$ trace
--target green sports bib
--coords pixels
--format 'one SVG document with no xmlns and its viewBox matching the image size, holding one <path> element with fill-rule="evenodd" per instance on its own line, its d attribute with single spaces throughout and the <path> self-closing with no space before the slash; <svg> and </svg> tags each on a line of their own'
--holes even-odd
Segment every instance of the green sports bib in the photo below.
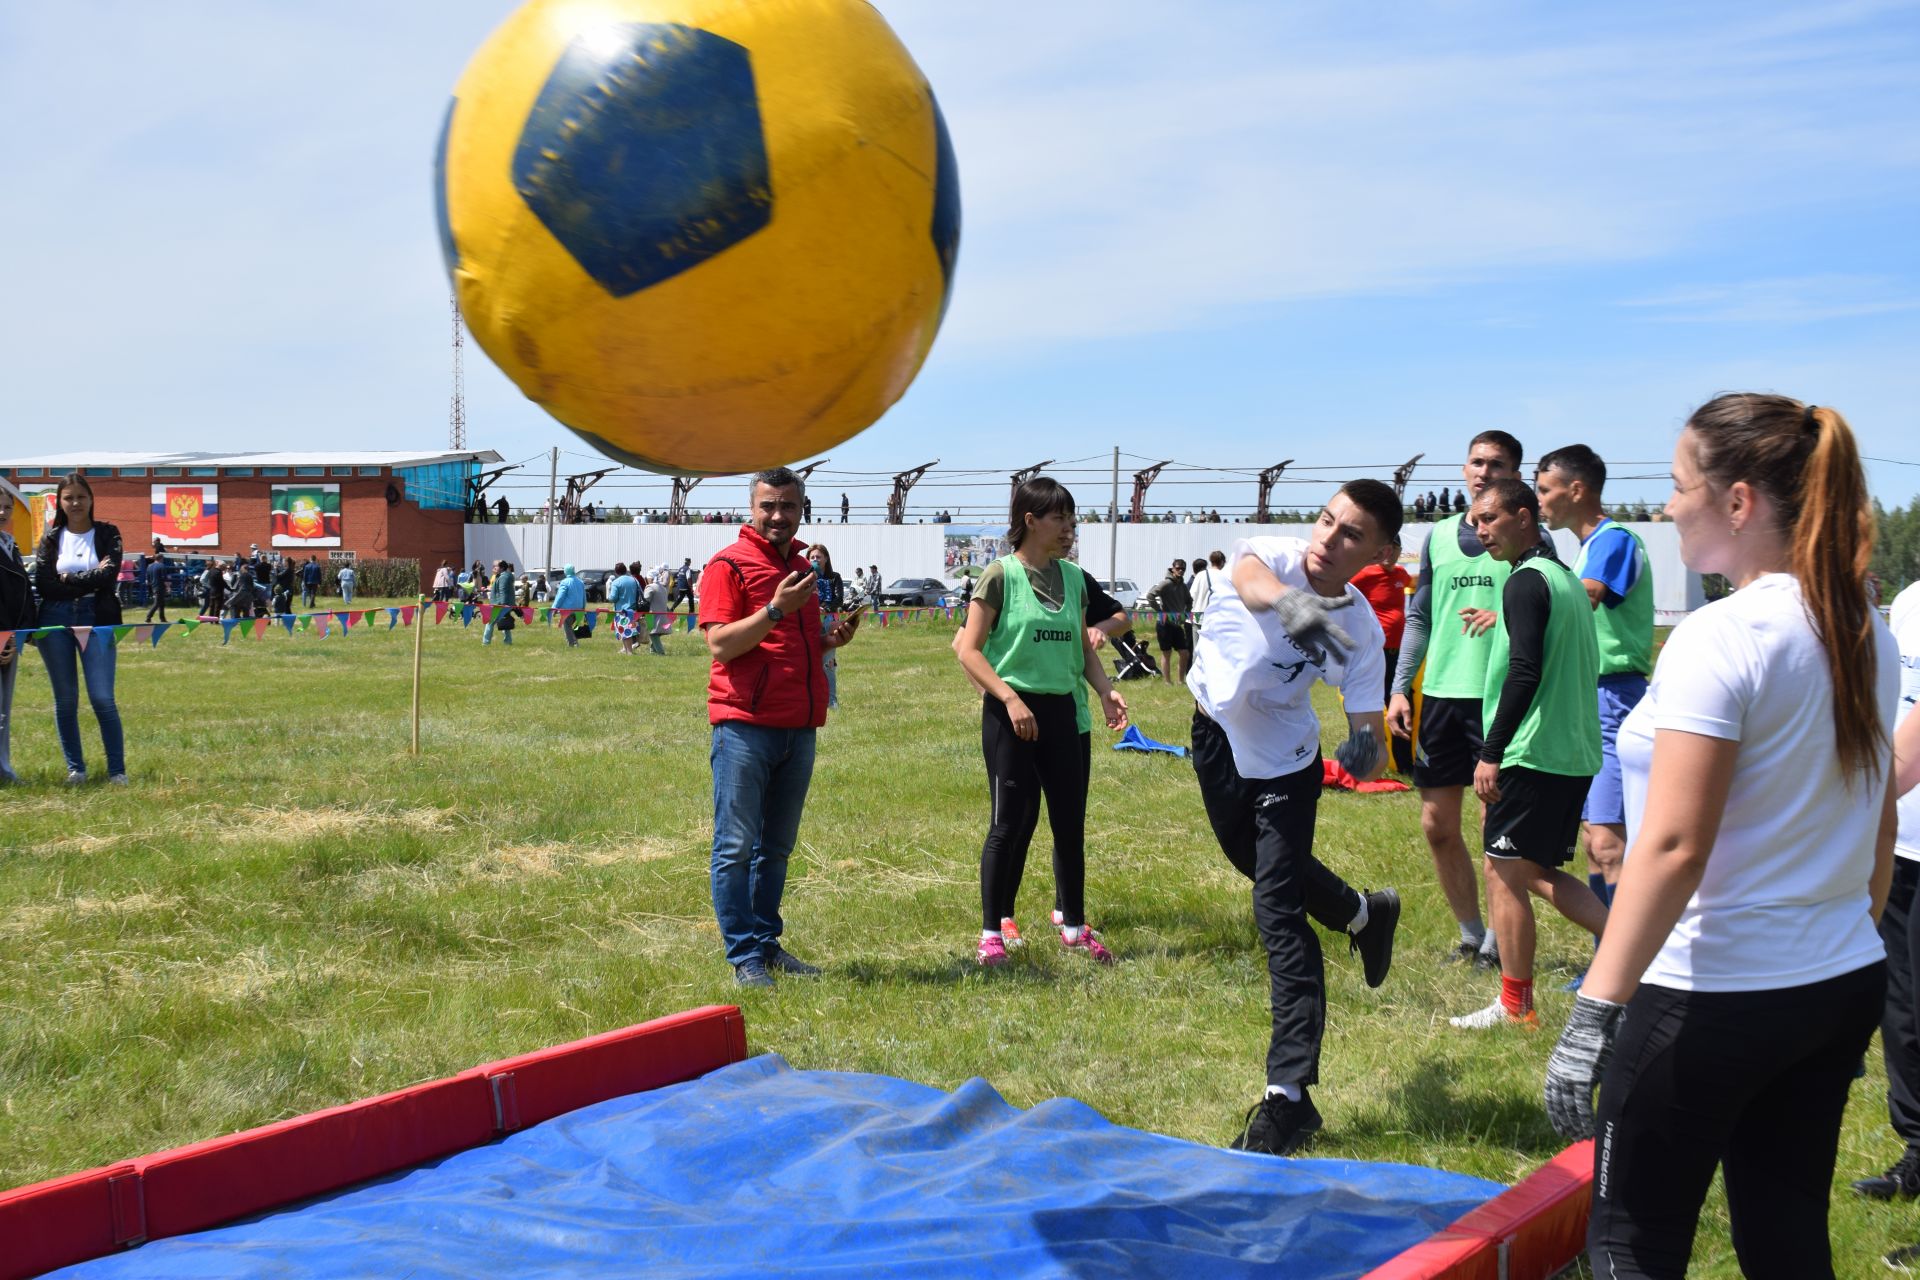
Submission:
<svg viewBox="0 0 1920 1280">
<path fill-rule="evenodd" d="M 1541 680 L 1532 703 L 1504 752 L 1502 767 L 1518 766 L 1550 774 L 1588 777 L 1599 771 L 1602 759 L 1597 690 L 1599 655 L 1595 630 L 1590 621 L 1591 607 L 1582 582 L 1564 565 L 1541 554 L 1527 561 L 1512 572 L 1538 572 L 1546 578 L 1552 598 L 1543 648 Z M 1510 641 L 1504 620 L 1492 633 L 1483 694 L 1483 725 L 1493 726 L 1510 659 Z"/>
<path fill-rule="evenodd" d="M 1431 572 L 1429 634 L 1422 688 L 1427 697 L 1478 698 L 1483 695 L 1493 637 L 1498 629 L 1479 636 L 1463 635 L 1459 612 L 1466 608 L 1498 610 L 1501 591 L 1512 570 L 1483 552 L 1473 556 L 1461 555 L 1458 536 L 1465 515 L 1454 515 L 1435 524 L 1427 545 Z"/>
<path fill-rule="evenodd" d="M 1081 687 L 1085 664 L 1084 638 L 1085 578 L 1076 565 L 1061 560 L 1062 602 L 1058 610 L 1049 609 L 1034 592 L 1023 565 L 1011 554 L 1000 559 L 1003 573 L 1002 607 L 982 650 L 997 674 L 1013 689 L 1022 692 L 1075 695 L 1079 731 L 1089 732 L 1092 720 Z"/>
</svg>

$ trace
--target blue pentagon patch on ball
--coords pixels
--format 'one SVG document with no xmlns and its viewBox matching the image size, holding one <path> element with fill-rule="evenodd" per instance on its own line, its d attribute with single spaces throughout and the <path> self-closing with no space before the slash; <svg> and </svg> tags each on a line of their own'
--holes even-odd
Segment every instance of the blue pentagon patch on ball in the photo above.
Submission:
<svg viewBox="0 0 1920 1280">
<path fill-rule="evenodd" d="M 754 76 L 746 48 L 709 32 L 679 24 L 626 23 L 574 40 L 564 52 L 531 109 L 512 163 L 512 181 L 527 205 L 585 272 L 614 297 L 626 297 L 705 262 L 770 223 L 772 192 Z"/>
</svg>

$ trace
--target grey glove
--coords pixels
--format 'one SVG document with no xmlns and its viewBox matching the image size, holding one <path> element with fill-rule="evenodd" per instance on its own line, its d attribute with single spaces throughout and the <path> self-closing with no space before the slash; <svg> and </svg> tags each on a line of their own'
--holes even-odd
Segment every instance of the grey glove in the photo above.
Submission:
<svg viewBox="0 0 1920 1280">
<path fill-rule="evenodd" d="M 1364 780 L 1371 776 L 1381 760 L 1383 749 L 1379 740 L 1372 731 L 1371 725 L 1363 725 L 1336 749 L 1336 761 L 1349 773 L 1359 780 Z"/>
<path fill-rule="evenodd" d="M 1625 1006 L 1579 994 L 1561 1037 L 1550 1058 L 1545 1077 L 1544 1102 L 1552 1126 L 1560 1136 L 1572 1141 L 1593 1136 L 1595 1129 L 1593 1097 L 1611 1055 L 1615 1034 Z"/>
<path fill-rule="evenodd" d="M 1332 648 L 1343 661 L 1355 646 L 1350 634 L 1331 620 L 1329 615 L 1334 611 L 1352 606 L 1352 598 L 1344 594 L 1336 598 L 1322 597 L 1308 589 L 1294 588 L 1280 595 L 1272 608 L 1281 624 L 1296 645 L 1315 659 L 1317 665 L 1325 666 L 1327 649 Z"/>
</svg>

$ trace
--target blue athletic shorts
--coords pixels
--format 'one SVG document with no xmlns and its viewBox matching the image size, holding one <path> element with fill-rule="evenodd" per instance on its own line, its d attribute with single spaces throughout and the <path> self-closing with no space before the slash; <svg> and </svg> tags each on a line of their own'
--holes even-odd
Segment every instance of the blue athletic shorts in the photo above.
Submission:
<svg viewBox="0 0 1920 1280">
<path fill-rule="evenodd" d="M 1636 673 L 1601 676 L 1598 688 L 1598 704 L 1602 741 L 1602 764 L 1590 787 L 1581 816 L 1586 823 L 1623 825 L 1625 820 L 1621 770 L 1616 748 L 1617 736 L 1621 723 L 1647 692 L 1648 679 Z"/>
</svg>

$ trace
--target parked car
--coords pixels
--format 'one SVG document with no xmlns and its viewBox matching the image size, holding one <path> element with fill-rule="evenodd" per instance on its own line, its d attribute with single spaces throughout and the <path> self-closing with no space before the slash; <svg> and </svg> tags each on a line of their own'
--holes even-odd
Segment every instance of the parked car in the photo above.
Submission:
<svg viewBox="0 0 1920 1280">
<path fill-rule="evenodd" d="M 900 578 L 887 585 L 880 593 L 878 603 L 883 607 L 938 606 L 951 589 L 942 580 L 931 578 Z"/>
<path fill-rule="evenodd" d="M 584 569 L 578 571 L 578 576 L 585 585 L 585 599 L 590 603 L 606 603 L 605 586 L 612 576 L 611 569 Z"/>
<path fill-rule="evenodd" d="M 1131 612 L 1139 607 L 1140 592 L 1134 579 L 1099 580 L 1099 585 L 1106 591 L 1125 609 Z"/>
</svg>

